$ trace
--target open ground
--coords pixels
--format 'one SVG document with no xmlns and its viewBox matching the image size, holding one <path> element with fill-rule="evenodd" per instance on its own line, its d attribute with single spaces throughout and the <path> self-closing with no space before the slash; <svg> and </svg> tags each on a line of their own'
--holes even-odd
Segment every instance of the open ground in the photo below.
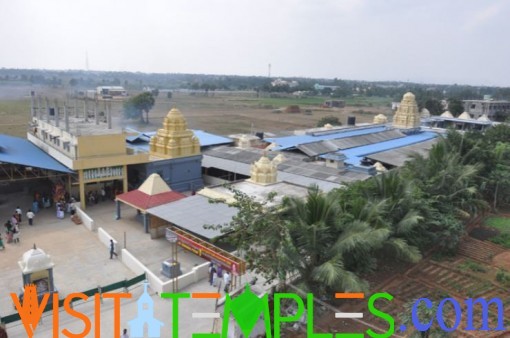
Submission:
<svg viewBox="0 0 510 338">
<path fill-rule="evenodd" d="M 327 97 L 297 98 L 284 98 L 256 97 L 254 92 L 216 92 L 207 96 L 203 93 L 183 92 L 175 91 L 171 99 L 167 98 L 164 92 L 157 97 L 156 104 L 149 114 L 150 121 L 149 125 L 139 123 L 139 121 L 126 121 L 122 119 L 122 102 L 113 102 L 112 111 L 115 123 L 119 126 L 125 127 L 130 126 L 142 131 L 158 129 L 169 110 L 174 107 L 180 109 L 188 123 L 188 127 L 192 129 L 200 129 L 209 132 L 224 135 L 239 133 L 247 133 L 260 131 L 273 133 L 290 132 L 296 129 L 315 127 L 321 118 L 327 116 L 336 116 L 345 125 L 348 116 L 356 116 L 357 123 L 371 122 L 376 114 L 383 113 L 390 117 L 391 111 L 389 105 L 391 100 L 387 98 L 356 98 L 348 99 L 346 108 L 321 108 L 320 105 Z M 44 98 L 48 97 L 51 106 L 56 98 L 62 104 L 69 96 L 70 89 L 23 85 L 16 86 L 0 84 L 0 117 L 2 121 L 0 128 L 0 133 L 21 137 L 25 137 L 30 117 L 30 92 L 35 90 L 35 95 Z M 301 106 L 301 113 L 274 113 L 278 109 L 292 104 Z M 69 100 L 70 107 L 74 105 L 74 100 Z M 78 101 L 78 107 L 84 105 Z"/>
</svg>

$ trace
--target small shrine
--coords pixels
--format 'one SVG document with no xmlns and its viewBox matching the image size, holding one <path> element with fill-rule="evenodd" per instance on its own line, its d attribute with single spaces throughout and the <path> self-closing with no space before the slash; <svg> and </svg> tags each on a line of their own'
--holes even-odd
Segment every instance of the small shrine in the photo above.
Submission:
<svg viewBox="0 0 510 338">
<path fill-rule="evenodd" d="M 254 183 L 265 185 L 272 184 L 277 182 L 277 164 L 272 161 L 264 154 L 259 160 L 251 165 L 251 176 L 249 180 Z"/>
<path fill-rule="evenodd" d="M 383 114 L 379 114 L 374 117 L 373 122 L 375 124 L 386 124 L 388 121 L 387 117 Z"/>
<path fill-rule="evenodd" d="M 417 103 L 415 97 L 415 95 L 408 91 L 403 97 L 399 107 L 396 112 L 393 118 L 393 127 L 396 128 L 406 130 L 416 130 L 420 128 L 420 115 Z"/>
<path fill-rule="evenodd" d="M 49 293 L 50 295 L 48 302 L 52 301 L 51 294 L 57 292 L 54 285 L 53 272 L 54 263 L 50 255 L 46 254 L 42 249 L 38 248 L 37 249 L 34 243 L 34 247 L 23 254 L 21 261 L 18 262 L 19 267 L 21 268 L 23 281 L 23 288 L 30 284 L 35 285 L 38 297 L 41 298 L 44 294 Z"/>
<path fill-rule="evenodd" d="M 153 156 L 167 159 L 191 156 L 200 155 L 200 144 L 198 139 L 191 130 L 187 129 L 187 123 L 180 111 L 173 107 L 164 119 L 163 124 L 163 128 L 157 130 L 157 134 L 150 139 L 150 155 Z"/>
</svg>

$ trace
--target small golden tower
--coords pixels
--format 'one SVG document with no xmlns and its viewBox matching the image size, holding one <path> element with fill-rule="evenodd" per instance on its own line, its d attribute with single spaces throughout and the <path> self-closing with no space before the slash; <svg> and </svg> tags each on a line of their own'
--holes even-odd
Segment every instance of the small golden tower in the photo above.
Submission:
<svg viewBox="0 0 510 338">
<path fill-rule="evenodd" d="M 158 130 L 157 134 L 150 139 L 150 155 L 152 156 L 164 158 L 174 158 L 191 156 L 200 154 L 200 144 L 198 139 L 191 130 L 187 129 L 187 125 L 186 121 L 181 113 L 178 109 L 174 108 L 166 115 L 163 124 L 163 128 Z"/>
</svg>

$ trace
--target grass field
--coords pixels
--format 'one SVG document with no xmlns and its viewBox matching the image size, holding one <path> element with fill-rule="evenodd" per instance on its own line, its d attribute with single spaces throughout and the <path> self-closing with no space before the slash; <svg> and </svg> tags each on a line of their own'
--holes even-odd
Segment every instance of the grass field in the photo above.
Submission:
<svg viewBox="0 0 510 338">
<path fill-rule="evenodd" d="M 22 99 L 20 100 L 0 100 L 0 133 L 5 134 L 16 136 L 25 137 L 30 117 L 30 99 Z"/>
<path fill-rule="evenodd" d="M 492 242 L 501 245 L 507 248 L 510 248 L 510 218 L 506 217 L 493 216 L 487 218 L 484 222 L 485 226 L 497 229 L 499 232 L 499 234 L 489 239 Z"/>
<path fill-rule="evenodd" d="M 164 118 L 172 107 L 176 107 L 182 112 L 187 121 L 189 128 L 204 130 L 213 133 L 226 135 L 237 133 L 249 133 L 253 131 L 260 131 L 276 133 L 283 131 L 288 132 L 294 130 L 315 127 L 321 118 L 327 116 L 335 116 L 345 125 L 348 116 L 355 115 L 358 123 L 372 122 L 374 114 L 384 113 L 390 116 L 391 110 L 387 106 L 389 99 L 371 97 L 367 98 L 361 97 L 350 98 L 345 108 L 324 109 L 319 106 L 328 98 L 322 97 L 294 98 L 275 98 L 250 96 L 245 93 L 222 93 L 217 91 L 212 95 L 206 96 L 175 92 L 171 100 L 162 95 L 157 98 L 155 105 L 149 114 L 150 124 L 141 124 L 137 121 L 122 121 L 122 102 L 112 102 L 112 111 L 115 125 L 123 127 L 128 126 L 144 131 L 148 130 L 153 131 L 160 128 Z M 48 97 L 52 103 L 54 98 L 58 98 L 61 104 L 69 93 L 69 88 L 36 87 L 19 85 L 14 87 L 8 87 L 0 84 L 0 116 L 2 120 L 0 127 L 0 133 L 22 137 L 26 136 L 27 127 L 30 120 L 30 99 L 29 94 L 32 89 L 43 98 Z M 287 106 L 292 104 L 311 111 L 308 115 L 302 114 L 273 113 L 274 109 Z M 78 100 L 76 105 L 81 108 L 84 104 Z M 72 100 L 71 106 L 75 104 Z"/>
</svg>

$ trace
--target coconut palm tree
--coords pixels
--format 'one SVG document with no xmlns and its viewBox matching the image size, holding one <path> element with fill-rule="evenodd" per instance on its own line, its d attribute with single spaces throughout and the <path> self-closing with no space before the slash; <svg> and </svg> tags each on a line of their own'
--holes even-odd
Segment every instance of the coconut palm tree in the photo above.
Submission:
<svg viewBox="0 0 510 338">
<path fill-rule="evenodd" d="M 314 293 L 325 294 L 333 290 L 356 291 L 365 290 L 367 285 L 355 272 L 346 266 L 346 260 L 352 259 L 354 255 L 362 253 L 368 256 L 373 255 L 374 251 L 384 245 L 390 233 L 386 228 L 373 228 L 366 222 L 358 220 L 353 220 L 343 215 L 335 192 L 325 194 L 321 193 L 317 186 L 312 186 L 309 190 L 306 200 L 298 198 L 286 198 L 283 203 L 285 210 L 283 217 L 287 222 L 289 233 L 288 241 L 284 244 L 284 252 L 293 270 L 298 271 L 306 288 Z M 364 256 L 357 256 L 358 259 L 364 259 Z"/>
</svg>

